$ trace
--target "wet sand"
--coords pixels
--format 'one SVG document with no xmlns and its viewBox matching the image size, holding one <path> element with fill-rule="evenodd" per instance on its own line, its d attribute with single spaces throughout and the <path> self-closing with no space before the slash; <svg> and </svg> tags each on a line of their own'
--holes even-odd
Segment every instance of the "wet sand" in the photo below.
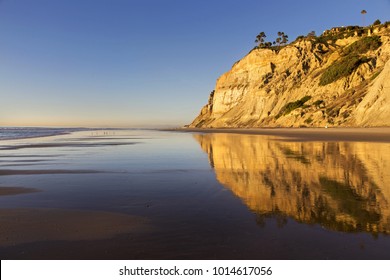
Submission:
<svg viewBox="0 0 390 280">
<path fill-rule="evenodd" d="M 24 149 L 45 148 L 50 148 L 71 147 L 84 148 L 91 147 L 99 147 L 110 146 L 114 146 L 133 145 L 138 143 L 136 142 L 128 142 L 124 143 L 118 142 L 112 142 L 90 143 L 85 143 L 69 142 L 65 142 L 63 143 L 40 143 L 36 144 L 18 145 L 6 146 L 0 147 L 0 150 L 17 150 Z"/>
<path fill-rule="evenodd" d="M 89 137 L 74 137 L 67 135 L 63 137 L 59 136 L 11 140 L 2 142 L 0 148 L 1 152 L 0 159 L 0 178 L 4 182 L 0 187 L 0 195 L 5 203 L 8 196 L 12 201 L 32 201 L 32 207 L 20 206 L 16 203 L 13 207 L 0 208 L 0 255 L 10 250 L 6 255 L 11 258 L 15 252 L 19 258 L 39 258 L 39 253 L 26 256 L 26 247 L 39 245 L 39 251 L 45 254 L 50 244 L 54 244 L 74 242 L 95 242 L 99 243 L 103 240 L 110 240 L 122 235 L 126 236 L 133 234 L 142 234 L 151 228 L 149 219 L 142 216 L 114 211 L 106 211 L 102 209 L 69 209 L 55 205 L 45 205 L 33 206 L 39 199 L 39 195 L 45 196 L 48 190 L 57 189 L 66 189 L 67 184 L 61 184 L 55 181 L 55 185 L 40 189 L 28 186 L 34 181 L 40 183 L 51 179 L 55 176 L 66 176 L 70 179 L 75 175 L 85 175 L 79 178 L 93 178 L 93 174 L 112 173 L 112 171 L 105 170 L 89 169 L 90 161 L 86 161 L 85 168 L 75 167 L 68 169 L 67 165 L 75 162 L 71 154 L 82 160 L 90 156 L 86 151 L 90 148 L 100 148 L 134 146 L 142 137 L 109 137 L 105 136 Z M 8 184 L 6 180 L 17 181 L 32 175 L 38 175 L 38 179 L 30 179 L 23 182 L 27 187 L 12 186 L 13 183 Z M 61 249 L 52 255 L 51 258 L 62 258 L 62 253 L 67 245 L 62 245 Z M 81 183 L 80 187 L 93 187 L 89 184 Z M 34 193 L 39 193 L 38 196 L 28 196 Z M 15 168 L 3 168 L 15 165 Z M 93 254 L 88 254 L 89 258 L 93 258 Z M 43 166 L 50 164 L 49 169 Z M 61 151 L 61 153 L 53 152 L 51 151 Z M 27 150 L 21 154 L 21 150 Z M 20 246 L 21 250 L 15 249 Z M 77 258 L 77 253 L 73 258 Z"/>
<path fill-rule="evenodd" d="M 172 130 L 171 131 L 206 133 L 224 133 L 247 134 L 271 136 L 285 138 L 295 141 L 332 141 L 330 142 L 338 141 L 361 142 L 382 142 L 386 143 L 390 142 L 390 127 L 385 127 L 383 128 L 309 128 L 206 128 L 202 129 L 190 128 L 183 128 Z"/>
<path fill-rule="evenodd" d="M 39 192 L 39 190 L 38 189 L 21 187 L 6 187 L 0 186 L 0 196 L 13 195 L 23 194 L 30 193 Z"/>
<path fill-rule="evenodd" d="M 381 129 L 231 129 L 181 130 L 195 133 L 177 133 L 153 131 L 118 131 L 119 137 L 105 134 L 98 139 L 89 132 L 50 138 L 4 141 L 0 157 L 0 258 L 5 259 L 389 259 L 390 241 L 388 218 L 390 197 L 388 173 L 390 129 Z M 29 166 L 5 167 L 7 164 L 29 164 Z"/>
<path fill-rule="evenodd" d="M 131 215 L 107 212 L 58 209 L 38 209 L 34 208 L 20 209 L 0 209 L 0 246 L 12 246 L 25 243 L 54 240 L 58 241 L 87 240 L 97 240 L 110 238 L 120 234 L 147 230 L 147 219 Z"/>
</svg>

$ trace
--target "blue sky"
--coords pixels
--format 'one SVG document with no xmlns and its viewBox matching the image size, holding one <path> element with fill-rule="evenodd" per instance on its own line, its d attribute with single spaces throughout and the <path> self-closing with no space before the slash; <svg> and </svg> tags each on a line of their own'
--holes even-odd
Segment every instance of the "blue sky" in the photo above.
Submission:
<svg viewBox="0 0 390 280">
<path fill-rule="evenodd" d="M 313 30 L 319 34 L 324 30 L 335 26 L 363 24 L 361 9 L 368 10 L 364 21 L 368 25 L 378 18 L 382 21 L 390 20 L 390 0 L 364 1 L 351 0 L 343 1 L 316 1 L 202 0 L 5 0 L 0 0 L 0 125 L 37 126 L 159 126 L 164 125 L 177 126 L 189 123 L 207 101 L 209 93 L 214 88 L 216 79 L 253 48 L 256 35 L 264 30 L 270 40 L 279 31 L 284 31 L 292 40 Z"/>
</svg>

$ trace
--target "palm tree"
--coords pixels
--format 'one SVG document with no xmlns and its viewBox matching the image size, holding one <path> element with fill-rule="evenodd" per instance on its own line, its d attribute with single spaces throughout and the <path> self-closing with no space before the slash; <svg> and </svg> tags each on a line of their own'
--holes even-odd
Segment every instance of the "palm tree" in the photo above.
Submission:
<svg viewBox="0 0 390 280">
<path fill-rule="evenodd" d="M 365 14 L 367 14 L 367 11 L 363 9 L 361 12 L 363 19 L 363 28 L 365 25 Z"/>
</svg>

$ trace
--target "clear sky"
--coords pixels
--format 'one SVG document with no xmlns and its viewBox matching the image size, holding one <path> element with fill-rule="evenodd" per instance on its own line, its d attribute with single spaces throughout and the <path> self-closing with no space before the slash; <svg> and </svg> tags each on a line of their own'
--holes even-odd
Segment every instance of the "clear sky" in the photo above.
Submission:
<svg viewBox="0 0 390 280">
<path fill-rule="evenodd" d="M 382 22 L 390 20 L 390 0 L 267 1 L 253 0 L 0 0 L 0 126 L 128 126 L 157 126 L 164 125 L 177 126 L 189 123 L 199 112 L 215 85 L 216 79 L 254 47 L 254 39 L 259 32 L 264 31 L 270 41 L 279 30 L 289 35 L 290 41 L 313 30 L 319 35 L 323 30 L 336 26 L 369 24 L 379 18 Z M 360 13 L 362 9 L 368 10 L 364 20 Z"/>
</svg>

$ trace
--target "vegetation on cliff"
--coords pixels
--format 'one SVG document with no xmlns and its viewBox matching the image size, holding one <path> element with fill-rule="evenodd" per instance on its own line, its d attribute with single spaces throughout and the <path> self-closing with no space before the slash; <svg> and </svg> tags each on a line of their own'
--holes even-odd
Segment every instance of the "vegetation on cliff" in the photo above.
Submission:
<svg viewBox="0 0 390 280">
<path fill-rule="evenodd" d="M 278 37 L 272 43 L 270 42 L 266 42 L 265 39 L 267 37 L 265 33 L 266 32 L 260 32 L 256 37 L 255 43 L 256 43 L 258 48 L 263 48 L 276 49 L 276 50 L 280 49 L 280 47 L 287 45 L 288 39 L 288 35 L 283 32 L 280 31 L 277 33 Z"/>
<path fill-rule="evenodd" d="M 301 108 L 304 106 L 307 101 L 311 99 L 311 96 L 306 96 L 294 102 L 290 102 L 283 106 L 283 107 L 280 111 L 276 116 L 275 118 L 278 118 L 282 116 L 282 115 L 286 115 L 290 113 L 292 111 L 296 109 Z"/>
<path fill-rule="evenodd" d="M 361 64 L 369 62 L 371 59 L 361 55 L 369 51 L 373 51 L 379 48 L 381 44 L 380 36 L 373 36 L 371 37 L 365 37 L 353 43 L 344 49 L 342 51 L 343 57 L 335 62 L 325 70 L 320 79 L 320 85 L 323 86 L 331 83 L 343 77 L 348 76 L 354 72 Z"/>
<path fill-rule="evenodd" d="M 299 36 L 294 42 L 287 44 L 288 36 L 282 32 L 278 33 L 279 38 L 272 43 L 265 40 L 266 36 L 265 32 L 260 32 L 256 38 L 257 46 L 245 57 L 233 65 L 232 69 L 219 78 L 215 89 L 207 104 L 196 119 L 191 123 L 189 127 L 269 127 L 330 126 L 390 125 L 390 91 L 388 86 L 390 79 L 390 22 L 381 23 L 378 19 L 374 24 L 366 27 L 353 26 L 337 27 L 325 31 L 318 37 L 314 31 L 309 32 L 307 36 Z"/>
</svg>

